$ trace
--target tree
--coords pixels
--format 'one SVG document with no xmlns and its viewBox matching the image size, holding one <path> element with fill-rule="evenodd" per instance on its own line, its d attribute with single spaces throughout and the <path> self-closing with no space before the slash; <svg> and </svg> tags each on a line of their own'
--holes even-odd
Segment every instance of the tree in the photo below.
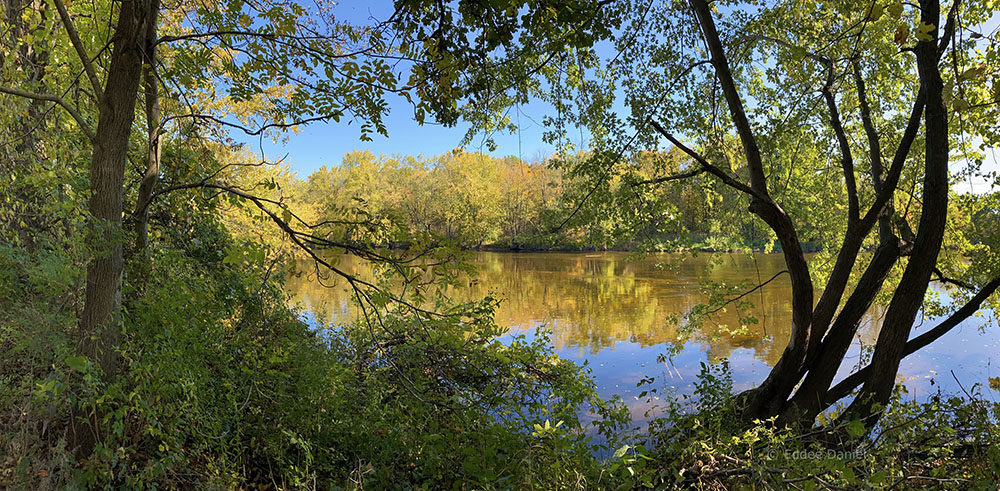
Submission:
<svg viewBox="0 0 1000 491">
<path fill-rule="evenodd" d="M 293 228 L 296 218 L 286 205 L 212 180 L 234 163 L 203 169 L 188 182 L 174 182 L 157 190 L 159 177 L 163 174 L 161 142 L 171 130 L 207 143 L 226 139 L 226 129 L 264 137 L 316 121 L 348 119 L 359 124 L 362 140 L 374 132 L 388 134 L 383 120 L 389 93 L 409 100 L 420 123 L 428 115 L 445 124 L 455 124 L 461 115 L 474 115 L 479 126 L 495 125 L 497 115 L 489 111 L 513 102 L 512 94 L 529 91 L 531 77 L 518 70 L 533 63 L 536 71 L 551 61 L 551 50 L 586 49 L 596 32 L 609 32 L 597 19 L 600 2 L 543 2 L 522 19 L 509 17 L 528 5 L 522 1 L 454 4 L 422 0 L 398 1 L 393 18 L 375 26 L 354 26 L 337 21 L 329 5 L 319 4 L 314 12 L 295 2 L 278 1 L 162 4 L 157 0 L 85 3 L 54 0 L 50 3 L 6 2 L 5 23 L 14 26 L 2 47 L 28 69 L 3 71 L 0 88 L 8 104 L 27 100 L 35 112 L 40 105 L 58 105 L 57 125 L 69 116 L 79 129 L 79 144 L 89 150 L 89 256 L 83 311 L 79 321 L 80 353 L 100 366 L 105 383 L 112 383 L 119 368 L 118 356 L 126 250 L 142 259 L 148 251 L 149 212 L 156 198 L 173 191 L 198 188 L 216 190 L 253 204 L 301 249 L 344 245 Z M 131 166 L 142 175 L 135 197 L 127 192 L 125 176 Z M 59 60 L 54 73 L 40 80 L 38 56 Z M 82 455 L 93 445 L 92 432 L 82 426 L 76 433 Z M 546 51 L 513 39 L 543 40 Z M 143 122 L 144 137 L 136 139 L 136 121 Z M 377 253 L 367 253 L 369 260 L 391 260 Z M 130 217 L 125 214 L 125 200 L 134 201 Z M 511 60 L 491 59 L 497 52 L 509 54 Z M 137 116 L 136 105 L 141 96 L 145 107 Z M 349 276 L 324 262 L 334 273 Z M 352 285 L 365 284 L 349 277 Z"/>
<path fill-rule="evenodd" d="M 900 359 L 939 337 L 980 308 L 1000 284 L 998 272 L 979 257 L 996 257 L 996 250 L 971 243 L 951 217 L 956 213 L 949 166 L 963 162 L 962 174 L 975 173 L 983 158 L 965 139 L 995 141 L 997 96 L 984 89 L 997 71 L 995 41 L 977 30 L 995 9 L 991 3 L 954 1 L 943 11 L 939 0 L 923 0 L 917 5 L 884 1 L 794 2 L 760 6 L 695 0 L 686 3 L 632 4 L 638 14 L 620 36 L 617 53 L 601 71 L 615 84 L 588 89 L 591 93 L 624 96 L 632 112 L 626 120 L 584 107 L 568 117 L 595 128 L 597 147 L 608 149 L 578 167 L 599 184 L 616 175 L 642 186 L 661 185 L 705 174 L 737 193 L 751 215 L 765 224 L 783 255 L 792 288 L 792 335 L 780 359 L 761 385 L 740 395 L 747 420 L 780 416 L 780 421 L 810 424 L 819 412 L 861 386 L 844 418 L 863 418 L 870 427 L 891 396 Z M 866 311 L 877 299 L 888 303 L 870 364 L 833 387 L 834 377 Z M 688 156 L 691 166 L 676 174 L 638 177 L 633 167 L 616 157 L 664 141 Z M 932 280 L 957 285 L 967 304 L 953 307 L 947 320 L 908 342 L 917 313 L 938 309 L 927 293 Z M 802 243 L 820 235 L 822 250 L 817 259 L 807 260 Z M 954 258 L 975 251 L 971 265 Z"/>
</svg>

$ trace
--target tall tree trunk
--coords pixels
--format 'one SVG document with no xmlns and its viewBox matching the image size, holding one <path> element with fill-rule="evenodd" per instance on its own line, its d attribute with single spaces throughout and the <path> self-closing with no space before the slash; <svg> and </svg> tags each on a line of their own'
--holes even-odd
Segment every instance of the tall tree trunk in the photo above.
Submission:
<svg viewBox="0 0 1000 491">
<path fill-rule="evenodd" d="M 134 213 L 136 241 L 136 252 L 145 255 L 148 241 L 148 209 L 159 174 L 161 153 L 160 136 L 161 115 L 159 101 L 158 84 L 156 76 L 156 39 L 159 4 L 159 0 L 150 0 L 150 13 L 145 32 L 143 75 L 145 113 L 147 124 L 147 166 L 139 188 L 137 201 Z M 144 269 L 140 274 L 147 273 L 148 259 L 143 258 Z"/>
<path fill-rule="evenodd" d="M 85 305 L 81 322 L 82 352 L 98 361 L 106 379 L 113 378 L 117 368 L 117 348 L 120 331 L 120 303 L 123 265 L 122 240 L 123 185 L 129 139 L 133 120 L 142 63 L 141 38 L 146 9 L 145 1 L 127 0 L 122 2 L 116 30 L 112 41 L 114 46 L 103 97 L 99 103 L 99 117 L 90 171 L 91 196 L 88 207 L 92 218 L 91 244 L 95 256 L 88 266 Z"/>
<path fill-rule="evenodd" d="M 123 269 L 123 239 L 122 234 L 123 184 L 131 126 L 133 122 L 142 62 L 142 39 L 144 23 L 148 12 L 148 1 L 124 0 L 121 4 L 117 25 L 112 39 L 113 49 L 103 94 L 99 101 L 99 117 L 90 170 L 91 195 L 89 205 L 91 234 L 90 243 L 94 256 L 87 268 L 85 305 L 80 323 L 81 353 L 96 361 L 102 370 L 105 382 L 113 381 L 117 372 L 121 314 L 121 292 Z M 74 428 L 78 455 L 89 455 L 98 437 L 96 422 L 92 421 Z"/>
<path fill-rule="evenodd" d="M 950 331 L 977 312 L 985 301 L 1000 287 L 1000 277 L 995 277 L 985 284 L 967 303 L 938 325 L 924 333 L 908 341 L 905 346 L 903 356 L 907 356 L 922 349 Z M 853 389 L 865 381 L 871 373 L 871 366 L 869 365 L 850 375 L 827 391 L 824 408 L 829 406 L 850 394 Z"/>
<path fill-rule="evenodd" d="M 893 234 L 888 222 L 892 212 L 892 196 L 913 143 L 921 127 L 927 93 L 922 86 L 917 92 L 906 127 L 896 148 L 888 174 L 882 176 L 881 153 L 878 132 L 871 118 L 859 65 L 855 65 L 855 80 L 858 90 L 862 119 L 868 139 L 873 184 L 878 197 L 861 221 L 859 234 L 868 235 L 874 220 L 878 220 L 880 245 L 871 262 L 825 336 L 804 368 L 808 371 L 806 378 L 782 414 L 782 421 L 811 425 L 817 413 L 828 405 L 828 388 L 842 363 L 843 357 L 855 335 L 861 318 L 883 285 L 887 273 L 901 255 L 912 253 L 913 242 L 902 242 Z"/>
<path fill-rule="evenodd" d="M 938 64 L 940 59 L 936 38 L 939 34 L 940 8 L 938 0 L 920 0 L 921 20 L 924 24 L 935 26 L 931 40 L 919 42 L 915 50 L 919 76 L 926 95 L 925 118 L 925 173 L 923 185 L 921 216 L 912 254 L 888 308 L 876 342 L 870 374 L 857 397 L 846 413 L 850 417 L 870 417 L 874 406 L 886 404 L 890 399 L 900 361 L 904 355 L 905 345 L 917 313 L 923 304 L 924 297 L 941 248 L 947 215 L 948 197 L 948 159 L 949 153 L 947 113 L 942 94 L 943 85 Z M 873 424 L 875 418 L 870 418 L 868 424 Z"/>
<path fill-rule="evenodd" d="M 95 361 L 103 372 L 104 382 L 113 382 L 118 369 L 118 348 L 121 336 L 121 293 L 124 264 L 122 241 L 122 202 L 124 195 L 125 166 L 142 66 L 142 36 L 149 5 L 148 0 L 123 0 L 112 42 L 113 48 L 102 95 L 98 102 L 98 122 L 90 168 L 90 245 L 93 257 L 87 267 L 87 290 L 80 326 L 80 352 Z M 90 456 L 99 437 L 97 433 L 99 414 L 89 421 L 77 421 L 72 431 L 77 455 L 83 457 Z"/>
</svg>

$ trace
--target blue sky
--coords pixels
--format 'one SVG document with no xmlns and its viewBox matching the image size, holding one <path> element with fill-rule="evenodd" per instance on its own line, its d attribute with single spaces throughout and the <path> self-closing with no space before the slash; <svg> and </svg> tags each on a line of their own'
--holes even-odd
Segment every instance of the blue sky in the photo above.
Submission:
<svg viewBox="0 0 1000 491">
<path fill-rule="evenodd" d="M 270 141 L 246 140 L 251 149 L 257 150 L 262 143 L 266 157 L 274 160 L 285 155 L 300 178 L 304 178 L 321 166 L 339 165 L 344 154 L 354 150 L 368 150 L 376 154 L 423 156 L 428 157 L 448 152 L 459 146 L 469 126 L 461 125 L 450 128 L 437 124 L 425 123 L 422 127 L 414 120 L 411 107 L 403 99 L 391 96 L 389 100 L 391 109 L 385 120 L 389 138 L 376 134 L 371 135 L 372 141 L 360 141 L 359 124 L 348 125 L 344 119 L 339 123 L 316 123 L 302 127 L 298 133 L 288 133 L 287 142 L 274 143 Z M 497 156 L 515 156 L 530 161 L 541 155 L 549 155 L 555 148 L 543 142 L 540 122 L 547 108 L 543 103 L 520 107 L 520 132 L 513 134 L 498 133 L 492 136 L 498 148 L 490 153 Z M 465 147 L 468 151 L 488 150 L 482 143 L 482 134 L 477 139 Z M 511 111 L 511 118 L 516 120 L 518 110 Z"/>
<path fill-rule="evenodd" d="M 412 108 L 406 100 L 389 93 L 386 98 L 390 108 L 384 120 L 390 136 L 371 135 L 372 141 L 360 141 L 360 123 L 348 124 L 346 119 L 338 123 L 315 123 L 301 127 L 297 133 L 288 132 L 286 141 L 276 143 L 269 140 L 247 139 L 235 134 L 231 136 L 249 144 L 249 148 L 256 151 L 263 149 L 265 156 L 273 160 L 285 157 L 299 178 L 305 178 L 319 167 L 339 165 L 344 154 L 356 150 L 367 150 L 377 155 L 434 156 L 448 152 L 459 146 L 469 126 L 461 123 L 455 127 L 447 127 L 431 122 L 419 125 L 413 117 Z M 553 109 L 549 104 L 534 102 L 528 105 L 512 108 L 509 116 L 520 128 L 515 134 L 498 133 L 491 136 L 497 144 L 496 150 L 489 152 L 483 143 L 487 135 L 479 135 L 464 148 L 469 151 L 484 151 L 496 156 L 515 156 L 531 162 L 549 155 L 556 149 L 543 141 L 542 118 Z M 370 1 L 349 0 L 337 3 L 334 10 L 339 20 L 354 24 L 372 24 L 388 18 L 392 13 L 392 2 L 385 0 Z M 989 191 L 992 186 L 987 180 L 977 177 L 957 187 L 957 191 L 979 193 Z M 999 170 L 996 148 L 986 151 L 985 170 Z M 1000 23 L 1000 12 L 986 22 L 983 31 L 993 32 Z M 586 148 L 586 134 L 579 134 L 572 143 L 579 148 Z M 957 161 L 952 167 L 955 172 L 963 165 Z M 620 112 L 625 110 L 618 101 L 616 109 Z"/>
<path fill-rule="evenodd" d="M 270 159 L 286 158 L 299 178 L 304 178 L 320 167 L 339 165 L 344 154 L 354 150 L 368 150 L 376 154 L 422 156 L 428 157 L 446 153 L 459 146 L 469 127 L 463 124 L 451 128 L 430 122 L 419 126 L 413 116 L 412 107 L 404 98 L 388 93 L 387 98 L 390 108 L 385 120 L 389 138 L 376 134 L 371 135 L 372 141 L 360 141 L 360 123 L 347 124 L 347 118 L 338 123 L 316 123 L 300 127 L 298 133 L 288 133 L 286 142 L 275 143 L 267 139 L 248 138 L 233 134 L 237 140 L 246 142 L 251 150 L 258 151 L 263 148 L 266 157 Z M 488 153 L 498 156 L 515 156 L 529 161 L 553 153 L 554 147 L 543 142 L 541 120 L 552 107 L 539 102 L 511 109 L 510 118 L 519 123 L 520 129 L 516 134 L 497 133 L 491 136 L 498 146 L 496 150 Z M 354 24 L 372 24 L 391 16 L 393 9 L 392 1 L 382 0 L 370 2 L 353 0 L 336 3 L 334 10 L 338 20 Z M 483 144 L 485 135 L 481 134 L 464 148 L 469 151 L 489 151 Z"/>
</svg>

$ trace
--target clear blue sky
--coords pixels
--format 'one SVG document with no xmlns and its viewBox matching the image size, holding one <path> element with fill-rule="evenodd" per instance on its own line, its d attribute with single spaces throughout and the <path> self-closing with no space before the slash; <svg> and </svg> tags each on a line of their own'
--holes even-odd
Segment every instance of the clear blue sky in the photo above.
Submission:
<svg viewBox="0 0 1000 491">
<path fill-rule="evenodd" d="M 233 133 L 233 137 L 248 144 L 250 149 L 258 152 L 262 146 L 267 159 L 276 159 L 285 156 L 300 178 L 304 178 L 321 166 L 339 165 L 344 154 L 354 150 L 368 150 L 376 154 L 392 155 L 396 154 L 428 157 L 449 152 L 459 146 L 469 127 L 461 124 L 451 129 L 435 123 L 416 124 L 411 107 L 405 99 L 389 93 L 386 98 L 391 108 L 385 120 L 389 138 L 373 133 L 371 141 L 360 141 L 360 123 L 347 124 L 346 118 L 339 123 L 316 123 L 301 127 L 297 134 L 289 132 L 286 143 L 274 143 L 267 139 L 247 138 Z M 520 132 L 513 134 L 496 133 L 492 136 L 498 147 L 491 154 L 498 156 L 515 156 L 529 161 L 553 153 L 554 147 L 543 143 L 541 121 L 551 107 L 541 102 L 512 109 L 509 115 L 514 122 L 519 122 Z M 354 24 L 373 24 L 391 16 L 393 9 L 392 2 L 385 0 L 371 1 L 347 0 L 337 4 L 334 10 L 338 20 Z M 469 151 L 488 151 L 483 143 L 485 135 L 480 134 L 474 141 L 464 148 Z"/>
<path fill-rule="evenodd" d="M 269 140 L 263 140 L 263 147 L 266 157 L 276 159 L 285 155 L 300 178 L 304 178 L 321 166 L 339 165 L 344 154 L 354 150 L 368 150 L 376 154 L 423 155 L 427 157 L 448 152 L 459 146 L 468 128 L 466 124 L 450 128 L 435 124 L 418 125 L 413 117 L 412 108 L 401 98 L 390 96 L 391 111 L 385 119 L 389 138 L 376 134 L 371 135 L 372 141 L 360 141 L 360 124 L 346 124 L 346 118 L 339 123 L 315 123 L 301 128 L 298 134 L 289 133 L 287 143 L 273 143 Z M 520 132 L 513 134 L 498 133 L 492 136 L 498 147 L 492 154 L 498 156 L 514 156 L 530 161 L 539 156 L 546 156 L 554 151 L 554 147 L 543 143 L 541 121 L 548 108 L 540 103 L 520 107 Z M 482 134 L 477 139 L 465 147 L 468 151 L 488 150 L 482 143 Z M 251 149 L 258 150 L 261 142 L 256 139 L 251 140 L 241 139 L 248 143 Z M 517 109 L 511 111 L 511 118 L 516 121 Z"/>
<path fill-rule="evenodd" d="M 245 142 L 255 151 L 262 149 L 269 160 L 286 157 L 299 178 L 305 178 L 319 167 L 339 165 L 344 154 L 354 150 L 368 150 L 376 154 L 418 156 L 428 157 L 445 153 L 459 146 L 469 126 L 463 124 L 450 128 L 433 123 L 416 124 L 410 105 L 400 97 L 388 93 L 387 98 L 390 108 L 385 120 L 389 138 L 373 133 L 371 141 L 360 141 L 359 122 L 348 125 L 346 118 L 339 123 L 316 123 L 301 127 L 298 133 L 288 133 L 286 143 L 274 143 L 269 140 L 247 139 L 233 133 L 234 138 Z M 543 142 L 541 120 L 553 108 L 546 104 L 538 102 L 511 109 L 510 118 L 521 127 L 516 134 L 497 133 L 491 136 L 498 146 L 491 154 L 498 156 L 515 156 L 529 161 L 552 154 L 554 147 Z M 385 0 L 368 1 L 348 0 L 336 4 L 335 13 L 339 20 L 354 24 L 373 24 L 392 15 L 392 2 Z M 992 183 L 980 177 L 956 186 L 957 191 L 979 193 L 989 191 Z M 986 153 L 985 171 L 999 171 L 997 149 L 988 149 Z M 488 151 L 483 142 L 486 135 L 478 135 L 474 141 L 464 148 L 469 151 Z M 992 32 L 1000 23 L 1000 12 L 984 23 L 985 32 Z M 572 144 L 586 148 L 587 134 L 576 134 Z M 953 171 L 961 167 L 960 162 L 952 165 Z"/>
</svg>

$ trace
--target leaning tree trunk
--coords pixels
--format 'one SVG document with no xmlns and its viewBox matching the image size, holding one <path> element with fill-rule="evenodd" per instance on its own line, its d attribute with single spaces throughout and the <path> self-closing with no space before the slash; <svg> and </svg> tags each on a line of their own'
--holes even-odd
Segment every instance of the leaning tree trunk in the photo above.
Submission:
<svg viewBox="0 0 1000 491">
<path fill-rule="evenodd" d="M 750 187 L 743 191 L 751 196 L 750 211 L 765 221 L 775 233 L 781 246 L 792 285 L 792 331 L 789 342 L 777 364 L 759 386 L 743 395 L 746 402 L 743 415 L 747 420 L 769 416 L 778 413 L 800 377 L 800 370 L 805 360 L 813 331 L 812 313 L 814 293 L 810 272 L 793 223 L 789 215 L 769 196 L 762 156 L 735 83 L 724 48 L 711 13 L 711 7 L 706 0 L 691 0 L 691 6 L 702 32 L 710 54 L 712 64 L 740 138 L 750 175 Z"/>
<path fill-rule="evenodd" d="M 143 64 L 144 102 L 147 127 L 147 166 L 139 188 L 134 214 L 136 241 L 136 253 L 145 254 L 148 241 L 148 210 L 160 170 L 161 147 L 160 143 L 161 121 L 161 114 L 159 102 L 158 85 L 155 71 L 156 63 L 156 37 L 159 0 L 151 0 L 150 13 L 145 32 L 144 51 L 145 63 Z M 148 258 L 142 261 L 144 270 L 148 268 Z"/>
<path fill-rule="evenodd" d="M 900 361 L 904 355 L 906 342 L 925 295 L 942 244 L 947 215 L 948 197 L 948 163 L 949 153 L 947 112 L 943 99 L 943 86 L 939 65 L 940 57 L 937 42 L 940 7 L 938 0 L 920 0 L 921 20 L 924 24 L 935 26 L 930 40 L 920 41 L 915 49 L 919 76 L 926 95 L 925 118 L 925 171 L 923 187 L 921 216 L 912 254 L 891 300 L 876 342 L 870 374 L 857 397 L 845 413 L 851 417 L 869 417 L 875 405 L 885 405 L 890 399 Z"/>
</svg>

